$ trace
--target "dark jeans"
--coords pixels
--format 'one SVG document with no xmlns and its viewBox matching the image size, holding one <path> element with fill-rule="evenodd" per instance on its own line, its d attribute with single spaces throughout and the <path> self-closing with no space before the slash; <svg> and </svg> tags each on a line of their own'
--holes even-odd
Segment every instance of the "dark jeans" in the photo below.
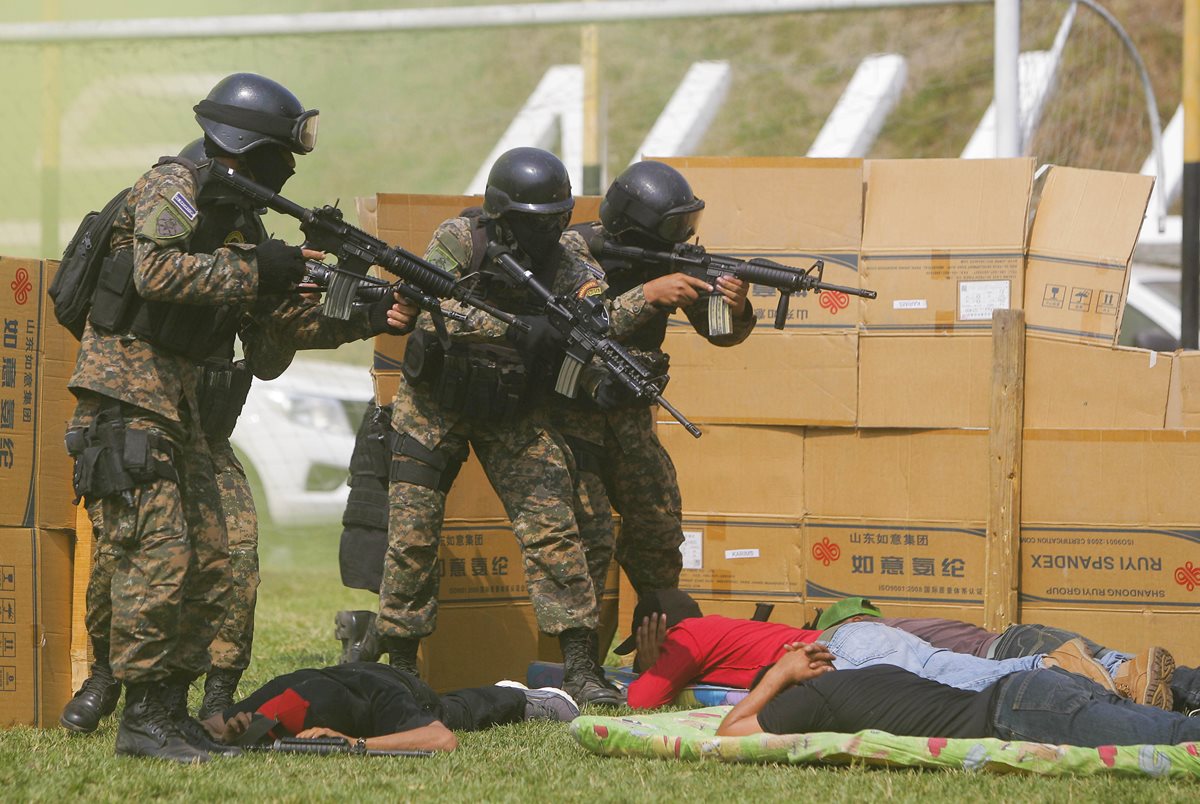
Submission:
<svg viewBox="0 0 1200 804">
<path fill-rule="evenodd" d="M 1084 746 L 1155 744 L 1168 745 L 1200 740 L 1200 719 L 1137 704 L 1109 692 L 1088 679 L 1055 668 L 1019 672 L 1000 680 L 993 720 L 994 736 L 1001 739 Z"/>
<path fill-rule="evenodd" d="M 990 652 L 989 658 L 1000 659 L 1021 657 L 1052 652 L 1071 639 L 1078 638 L 1082 639 L 1093 658 L 1111 650 L 1100 645 L 1075 632 L 1037 624 L 1016 624 L 1008 627 L 995 642 Z"/>
</svg>

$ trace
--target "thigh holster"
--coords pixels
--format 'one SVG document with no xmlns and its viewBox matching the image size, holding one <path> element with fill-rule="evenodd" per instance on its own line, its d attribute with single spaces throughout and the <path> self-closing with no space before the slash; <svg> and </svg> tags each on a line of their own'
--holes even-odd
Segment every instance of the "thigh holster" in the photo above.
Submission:
<svg viewBox="0 0 1200 804">
<path fill-rule="evenodd" d="M 431 450 L 407 434 L 390 433 L 390 440 L 392 456 L 389 479 L 394 482 L 404 482 L 448 493 L 461 467 L 462 460 L 451 456 L 447 451 L 438 449 Z"/>
<path fill-rule="evenodd" d="M 162 435 L 151 431 L 127 429 L 120 404 L 115 399 L 104 402 L 96 416 L 87 428 L 68 431 L 66 435 L 67 450 L 74 459 L 73 485 L 77 498 L 89 503 L 120 493 L 130 499 L 131 490 L 161 478 L 178 484 L 178 474 L 174 466 L 175 446 Z M 166 459 L 155 456 L 156 451 L 167 455 Z"/>
</svg>

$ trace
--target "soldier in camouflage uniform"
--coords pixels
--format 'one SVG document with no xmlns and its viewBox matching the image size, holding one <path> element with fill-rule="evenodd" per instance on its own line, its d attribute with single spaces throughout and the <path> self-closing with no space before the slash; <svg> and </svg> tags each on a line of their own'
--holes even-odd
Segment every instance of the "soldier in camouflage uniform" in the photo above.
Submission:
<svg viewBox="0 0 1200 804">
<path fill-rule="evenodd" d="M 258 584 L 257 517 L 248 481 L 229 440 L 253 376 L 268 380 L 279 376 L 290 363 L 297 349 L 329 348 L 384 332 L 403 333 L 415 319 L 415 306 L 394 299 L 356 310 L 347 322 L 322 317 L 318 298 L 291 292 L 263 296 L 247 308 L 236 331 L 247 358 L 233 363 L 233 333 L 201 367 L 198 394 L 201 424 L 214 464 L 222 516 L 227 530 L 232 585 L 223 602 L 227 616 L 210 648 L 212 667 L 206 678 L 204 708 L 214 710 L 231 701 L 242 672 L 248 666 L 253 635 L 253 616 Z M 87 595 L 86 625 L 96 656 L 88 679 L 64 710 L 60 723 L 74 732 L 91 733 L 116 706 L 121 686 L 113 677 L 108 659 L 112 618 L 111 588 L 120 553 L 110 539 L 104 537 L 103 501 L 95 500 L 87 506 L 96 536 Z M 230 220 L 224 243 L 261 243 L 268 238 L 256 211 L 240 206 Z M 208 159 L 202 137 L 180 152 L 181 163 L 204 167 Z M 200 214 L 224 217 L 232 199 L 200 204 Z M 177 699 L 187 688 L 174 685 L 175 706 L 184 705 Z M 266 79 L 243 77 L 242 82 Z"/>
<path fill-rule="evenodd" d="M 682 506 L 673 462 L 655 434 L 651 409 L 643 404 L 622 403 L 621 388 L 601 389 L 597 396 L 611 409 L 603 415 L 604 452 L 599 462 L 603 482 L 594 474 L 582 477 L 592 500 L 607 499 L 621 516 L 621 534 L 616 547 L 617 561 L 639 594 L 652 589 L 677 588 L 682 564 Z M 662 350 L 668 319 L 675 308 L 682 308 L 696 331 L 717 346 L 730 347 L 747 339 L 757 320 L 747 298 L 748 284 L 732 277 L 719 277 L 715 287 L 683 273 L 662 274 L 663 267 L 606 257 L 601 259 L 608 283 L 608 297 L 617 299 L 639 287 L 656 314 L 624 340 L 631 353 L 665 374 L 670 360 Z M 612 237 L 620 244 L 664 252 L 694 236 L 704 203 L 695 197 L 685 177 L 661 162 L 643 161 L 628 167 L 611 185 L 600 208 L 601 222 L 574 226 L 590 245 Z M 707 305 L 696 302 L 718 292 L 731 309 L 730 333 L 710 335 Z M 581 530 L 601 529 L 603 525 L 583 520 Z M 605 502 L 595 502 L 591 509 L 604 508 Z"/>
<path fill-rule="evenodd" d="M 225 617 L 225 599 L 230 587 L 227 539 L 213 459 L 201 427 L 199 393 L 202 360 L 217 352 L 236 328 L 244 310 L 270 292 L 281 292 L 304 277 L 304 258 L 322 256 L 272 239 L 256 245 L 227 241 L 233 222 L 243 211 L 219 203 L 221 194 L 188 163 L 170 159 L 161 161 L 133 186 L 116 220 L 70 386 L 79 401 L 66 438 L 75 462 L 76 489 L 98 513 L 98 555 L 111 556 L 111 622 L 108 645 L 94 645 L 98 660 L 106 655 L 115 681 L 126 684 L 126 707 L 117 734 L 117 753 L 189 762 L 205 762 L 214 752 L 237 753 L 217 746 L 186 712 L 187 684 L 209 668 L 208 648 Z M 196 111 L 222 162 L 277 190 L 291 173 L 295 154 L 312 150 L 317 112 L 307 112 L 288 90 L 261 76 L 238 74 L 223 80 Z"/>
<path fill-rule="evenodd" d="M 404 377 L 394 398 L 393 427 L 395 437 L 389 495 L 389 547 L 386 555 L 377 624 L 380 649 L 393 665 L 414 673 L 419 640 L 436 628 L 438 578 L 435 570 L 446 495 L 457 466 L 473 448 L 507 512 L 523 551 L 526 583 L 541 631 L 559 636 L 566 661 L 565 690 L 581 703 L 617 703 L 618 697 L 605 683 L 594 657 L 598 616 L 595 594 L 575 518 L 572 454 L 548 419 L 545 405 L 534 400 L 541 364 L 552 362 L 562 340 L 526 292 L 493 275 L 485 252 L 490 247 L 506 247 L 552 292 L 582 299 L 601 296 L 606 286 L 582 239 L 564 230 L 574 203 L 565 169 L 552 153 L 522 147 L 501 155 L 490 172 L 482 218 L 453 218 L 439 226 L 425 257 L 455 275 L 479 274 L 489 302 L 518 315 L 529 330 L 524 332 L 466 306 L 467 322 L 447 322 L 450 346 L 445 347 L 425 313 L 407 346 Z M 613 332 L 631 329 L 654 312 L 635 299 L 612 305 Z"/>
</svg>

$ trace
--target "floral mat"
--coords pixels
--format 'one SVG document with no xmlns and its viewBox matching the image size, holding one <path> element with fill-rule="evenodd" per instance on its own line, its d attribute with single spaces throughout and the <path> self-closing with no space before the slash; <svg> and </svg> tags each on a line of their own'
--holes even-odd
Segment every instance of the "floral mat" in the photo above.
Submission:
<svg viewBox="0 0 1200 804">
<path fill-rule="evenodd" d="M 1147 745 L 1091 748 L 1004 741 L 992 738 L 962 739 L 900 737 L 876 730 L 865 730 L 855 734 L 823 733 L 737 737 L 717 737 L 715 731 L 730 706 L 715 706 L 686 712 L 670 712 L 623 717 L 580 716 L 571 723 L 572 735 L 585 749 L 604 756 L 639 756 L 692 760 L 714 760 L 732 762 L 847 765 L 858 764 L 891 767 L 943 768 L 996 773 L 1022 773 L 1042 775 L 1095 775 L 1144 776 L 1200 780 L 1200 743 L 1185 743 L 1174 746 Z"/>
</svg>

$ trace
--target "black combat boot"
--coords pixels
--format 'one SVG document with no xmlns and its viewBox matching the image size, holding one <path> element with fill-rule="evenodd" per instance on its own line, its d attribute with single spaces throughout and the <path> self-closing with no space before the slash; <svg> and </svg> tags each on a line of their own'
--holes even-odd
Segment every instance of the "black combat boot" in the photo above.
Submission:
<svg viewBox="0 0 1200 804">
<path fill-rule="evenodd" d="M 597 659 L 598 636 L 595 630 L 583 628 L 572 628 L 558 635 L 564 659 L 564 676 L 562 687 L 579 705 L 620 706 L 623 702 L 620 692 L 605 679 Z"/>
<path fill-rule="evenodd" d="M 127 684 L 126 704 L 117 733 L 116 744 L 116 755 L 152 757 L 190 764 L 206 762 L 210 757 L 209 753 L 194 746 L 187 741 L 170 716 L 162 700 L 164 689 L 161 683 Z"/>
<path fill-rule="evenodd" d="M 379 637 L 375 628 L 376 614 L 370 611 L 360 610 L 351 611 L 345 610 L 335 614 L 335 637 L 343 643 L 343 650 L 338 664 L 343 664 L 361 661 L 376 662 L 380 659 Z"/>
<path fill-rule="evenodd" d="M 203 721 L 233 705 L 234 698 L 242 673 L 241 669 L 229 669 L 212 667 L 206 676 L 204 686 L 204 697 L 197 715 L 198 720 Z"/>
<path fill-rule="evenodd" d="M 390 666 L 404 671 L 414 676 L 419 677 L 417 666 L 417 654 L 421 638 L 386 636 L 380 636 L 379 641 L 379 651 L 388 653 Z"/>
<path fill-rule="evenodd" d="M 95 659 L 91 665 L 90 674 L 72 700 L 65 706 L 60 718 L 60 724 L 66 729 L 79 733 L 93 733 L 102 719 L 114 711 L 120 699 L 121 685 L 113 676 L 109 662 L 109 643 L 93 642 Z"/>
<path fill-rule="evenodd" d="M 215 741 L 200 722 L 188 715 L 187 698 L 191 680 L 177 676 L 170 679 L 161 687 L 162 704 L 179 732 L 190 745 L 212 756 L 222 756 L 227 757 L 238 756 L 243 753 L 241 749 Z"/>
</svg>

